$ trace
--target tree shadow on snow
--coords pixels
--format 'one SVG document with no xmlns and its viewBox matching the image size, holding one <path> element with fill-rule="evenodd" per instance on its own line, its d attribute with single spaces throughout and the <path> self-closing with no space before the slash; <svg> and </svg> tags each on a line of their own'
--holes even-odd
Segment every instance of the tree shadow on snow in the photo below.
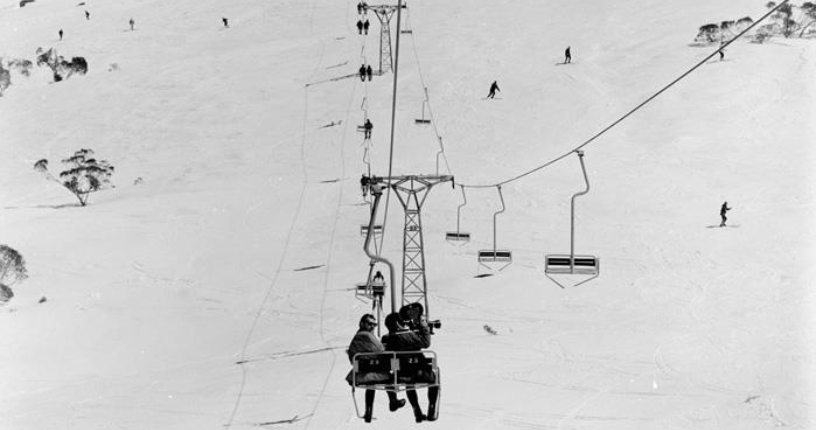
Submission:
<svg viewBox="0 0 816 430">
<path fill-rule="evenodd" d="M 24 206 L 7 206 L 2 209 L 59 209 L 71 207 L 81 207 L 81 204 L 77 203 L 65 203 L 67 204 L 51 205 L 46 205 Z"/>
<path fill-rule="evenodd" d="M 729 225 L 723 226 L 721 227 L 721 226 L 717 224 L 715 225 L 709 225 L 705 227 L 709 229 L 719 228 L 738 228 L 741 226 L 739 225 Z"/>
</svg>

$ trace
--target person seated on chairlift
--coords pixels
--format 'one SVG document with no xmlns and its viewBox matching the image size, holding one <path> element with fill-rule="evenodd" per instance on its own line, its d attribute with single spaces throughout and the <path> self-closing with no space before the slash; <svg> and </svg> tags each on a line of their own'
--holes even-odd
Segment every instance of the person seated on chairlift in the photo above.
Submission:
<svg viewBox="0 0 816 430">
<path fill-rule="evenodd" d="M 419 328 L 415 331 L 409 330 L 405 328 L 398 313 L 390 313 L 384 321 L 389 333 L 382 337 L 382 343 L 387 351 L 420 351 L 431 346 L 431 336 L 429 327 L 424 317 L 420 319 Z M 439 393 L 439 386 L 428 387 L 428 412 L 427 416 L 422 412 L 415 389 L 406 389 L 406 395 L 413 408 L 416 422 L 437 420 L 436 405 Z M 419 370 L 416 375 L 410 375 L 408 381 L 399 381 L 412 383 L 435 382 L 435 375 L 431 368 Z"/>
<path fill-rule="evenodd" d="M 373 278 L 373 283 L 376 284 L 384 284 L 384 278 L 381 272 L 382 271 L 377 271 L 374 277 Z"/>
<path fill-rule="evenodd" d="M 383 352 L 384 348 L 382 344 L 373 333 L 378 323 L 372 314 L 364 314 L 359 321 L 359 328 L 348 347 L 347 351 L 350 362 L 353 364 L 353 358 L 355 354 L 367 352 Z M 384 383 L 390 381 L 391 377 L 388 373 L 382 372 L 369 372 L 358 376 L 356 380 L 356 384 L 363 384 Z M 374 389 L 366 389 L 365 394 L 365 410 L 364 419 L 366 423 L 371 422 L 373 414 L 373 404 L 376 392 Z M 397 410 L 405 405 L 406 400 L 397 398 L 396 392 L 388 391 L 387 394 L 389 398 L 389 408 L 392 412 Z M 353 378 L 353 369 L 346 377 L 346 381 L 351 385 L 355 382 Z"/>
</svg>

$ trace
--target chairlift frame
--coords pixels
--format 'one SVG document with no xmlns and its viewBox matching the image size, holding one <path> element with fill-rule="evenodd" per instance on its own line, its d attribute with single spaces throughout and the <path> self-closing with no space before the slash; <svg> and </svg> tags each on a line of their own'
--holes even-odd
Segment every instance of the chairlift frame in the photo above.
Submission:
<svg viewBox="0 0 816 430">
<path fill-rule="evenodd" d="M 419 125 L 426 125 L 431 123 L 431 119 L 429 118 L 426 119 L 424 113 L 425 115 L 425 108 L 429 101 L 428 91 L 427 87 L 424 87 L 425 99 L 423 100 L 422 107 L 422 116 L 421 118 L 417 118 L 415 119 L 415 123 Z"/>
<path fill-rule="evenodd" d="M 470 233 L 460 231 L 460 227 L 461 209 L 467 204 L 467 200 L 464 187 L 460 185 L 461 191 L 462 191 L 463 201 L 457 208 L 457 215 L 456 232 L 446 232 L 446 240 L 450 243 L 457 243 L 461 242 L 463 244 L 470 241 Z"/>
<path fill-rule="evenodd" d="M 500 271 L 512 264 L 512 252 L 509 250 L 498 250 L 496 245 L 497 229 L 497 216 L 502 213 L 505 212 L 506 208 L 501 187 L 501 185 L 497 185 L 498 191 L 502 205 L 502 209 L 494 213 L 493 220 L 493 250 L 482 250 L 478 251 L 477 260 L 479 264 L 485 267 L 489 270 L 495 270 L 486 263 L 503 263 L 503 265 L 497 269 Z"/>
<path fill-rule="evenodd" d="M 367 390 L 387 391 L 396 392 L 434 387 L 440 387 L 436 402 L 436 410 L 439 414 L 441 402 L 441 375 L 436 352 L 432 350 L 422 350 L 420 351 L 392 351 L 357 353 L 352 359 L 352 375 L 351 392 L 357 418 L 363 418 L 355 394 L 356 388 Z M 390 374 L 388 380 L 370 384 L 357 383 L 357 374 L 371 372 L 386 373 Z M 410 377 L 404 376 L 405 372 L 409 374 L 416 373 L 419 367 L 427 369 L 429 365 L 434 377 L 434 382 L 410 382 Z M 423 359 L 418 359 L 418 355 L 422 355 Z"/>
<path fill-rule="evenodd" d="M 571 219 L 570 254 L 549 254 L 545 256 L 545 275 L 562 288 L 566 287 L 549 275 L 554 274 L 583 275 L 590 275 L 591 277 L 573 285 L 578 286 L 596 278 L 600 275 L 600 258 L 590 255 L 575 255 L 575 201 L 577 197 L 587 194 L 590 189 L 590 185 L 583 158 L 584 154 L 582 150 L 575 150 L 576 154 L 578 155 L 586 186 L 585 190 L 580 191 L 572 196 L 571 201 Z"/>
</svg>

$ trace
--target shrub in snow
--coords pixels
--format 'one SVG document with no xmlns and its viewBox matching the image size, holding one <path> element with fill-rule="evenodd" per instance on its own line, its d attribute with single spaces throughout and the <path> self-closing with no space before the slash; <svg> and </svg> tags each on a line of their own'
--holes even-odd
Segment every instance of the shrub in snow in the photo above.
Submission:
<svg viewBox="0 0 816 430">
<path fill-rule="evenodd" d="M 20 8 L 25 7 L 26 4 L 28 3 L 32 3 L 35 1 L 33 0 L 22 0 L 19 2 L 19 6 Z"/>
<path fill-rule="evenodd" d="M 21 282 L 28 277 L 24 258 L 19 252 L 6 245 L 0 245 L 0 303 L 4 303 L 10 300 L 14 295 L 10 287 L 16 283 Z"/>
<path fill-rule="evenodd" d="M 8 62 L 9 69 L 13 70 L 17 70 L 21 74 L 27 77 L 30 76 L 30 71 L 34 64 L 30 60 L 22 59 L 13 59 Z"/>
<path fill-rule="evenodd" d="M 114 167 L 104 160 L 98 160 L 94 158 L 94 152 L 89 149 L 80 149 L 72 156 L 61 161 L 67 168 L 60 173 L 58 180 L 48 171 L 48 160 L 42 159 L 35 163 L 34 169 L 42 173 L 49 179 L 59 182 L 67 189 L 76 196 L 82 206 L 87 204 L 90 193 L 105 189 L 110 186 L 110 179 L 114 171 Z"/>
<path fill-rule="evenodd" d="M 58 82 L 75 74 L 86 74 L 88 69 L 87 60 L 83 57 L 72 57 L 70 62 L 65 60 L 62 56 L 58 55 L 54 47 L 44 52 L 43 48 L 36 49 L 37 59 L 37 65 L 41 66 L 45 65 L 51 69 L 54 75 L 54 81 Z"/>
<path fill-rule="evenodd" d="M 9 70 L 4 69 L 0 61 L 0 96 L 2 96 L 4 92 L 11 84 L 11 76 Z"/>
</svg>

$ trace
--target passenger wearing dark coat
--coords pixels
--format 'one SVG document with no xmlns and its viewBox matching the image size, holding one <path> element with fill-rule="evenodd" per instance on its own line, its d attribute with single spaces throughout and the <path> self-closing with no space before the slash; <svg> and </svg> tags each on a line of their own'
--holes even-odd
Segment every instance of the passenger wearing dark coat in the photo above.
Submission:
<svg viewBox="0 0 816 430">
<path fill-rule="evenodd" d="M 430 330 L 426 321 L 421 319 L 418 330 L 414 331 L 405 329 L 398 314 L 393 312 L 386 317 L 385 324 L 389 331 L 381 340 L 387 351 L 420 351 L 431 346 L 431 337 Z M 428 387 L 428 415 L 423 414 L 415 389 L 406 389 L 406 395 L 414 411 L 416 422 L 433 421 L 437 419 L 436 409 L 439 392 L 439 386 Z M 431 369 L 421 374 L 415 375 L 414 382 L 435 382 L 435 376 Z"/>
<path fill-rule="evenodd" d="M 348 347 L 347 352 L 350 362 L 353 363 L 354 356 L 359 353 L 376 352 L 383 352 L 384 348 L 382 344 L 372 332 L 377 325 L 376 319 L 370 314 L 364 314 L 359 323 L 359 328 Z M 390 378 L 389 374 L 385 373 L 372 372 L 363 374 L 355 381 L 359 384 L 374 383 L 381 383 L 388 382 Z M 371 422 L 373 414 L 373 405 L 376 391 L 368 388 L 365 392 L 365 408 L 364 421 Z M 405 405 L 405 400 L 399 400 L 394 392 L 388 391 L 389 403 L 390 410 L 393 412 Z M 346 378 L 347 382 L 351 385 L 354 381 L 352 377 L 353 372 L 350 371 Z"/>
</svg>

